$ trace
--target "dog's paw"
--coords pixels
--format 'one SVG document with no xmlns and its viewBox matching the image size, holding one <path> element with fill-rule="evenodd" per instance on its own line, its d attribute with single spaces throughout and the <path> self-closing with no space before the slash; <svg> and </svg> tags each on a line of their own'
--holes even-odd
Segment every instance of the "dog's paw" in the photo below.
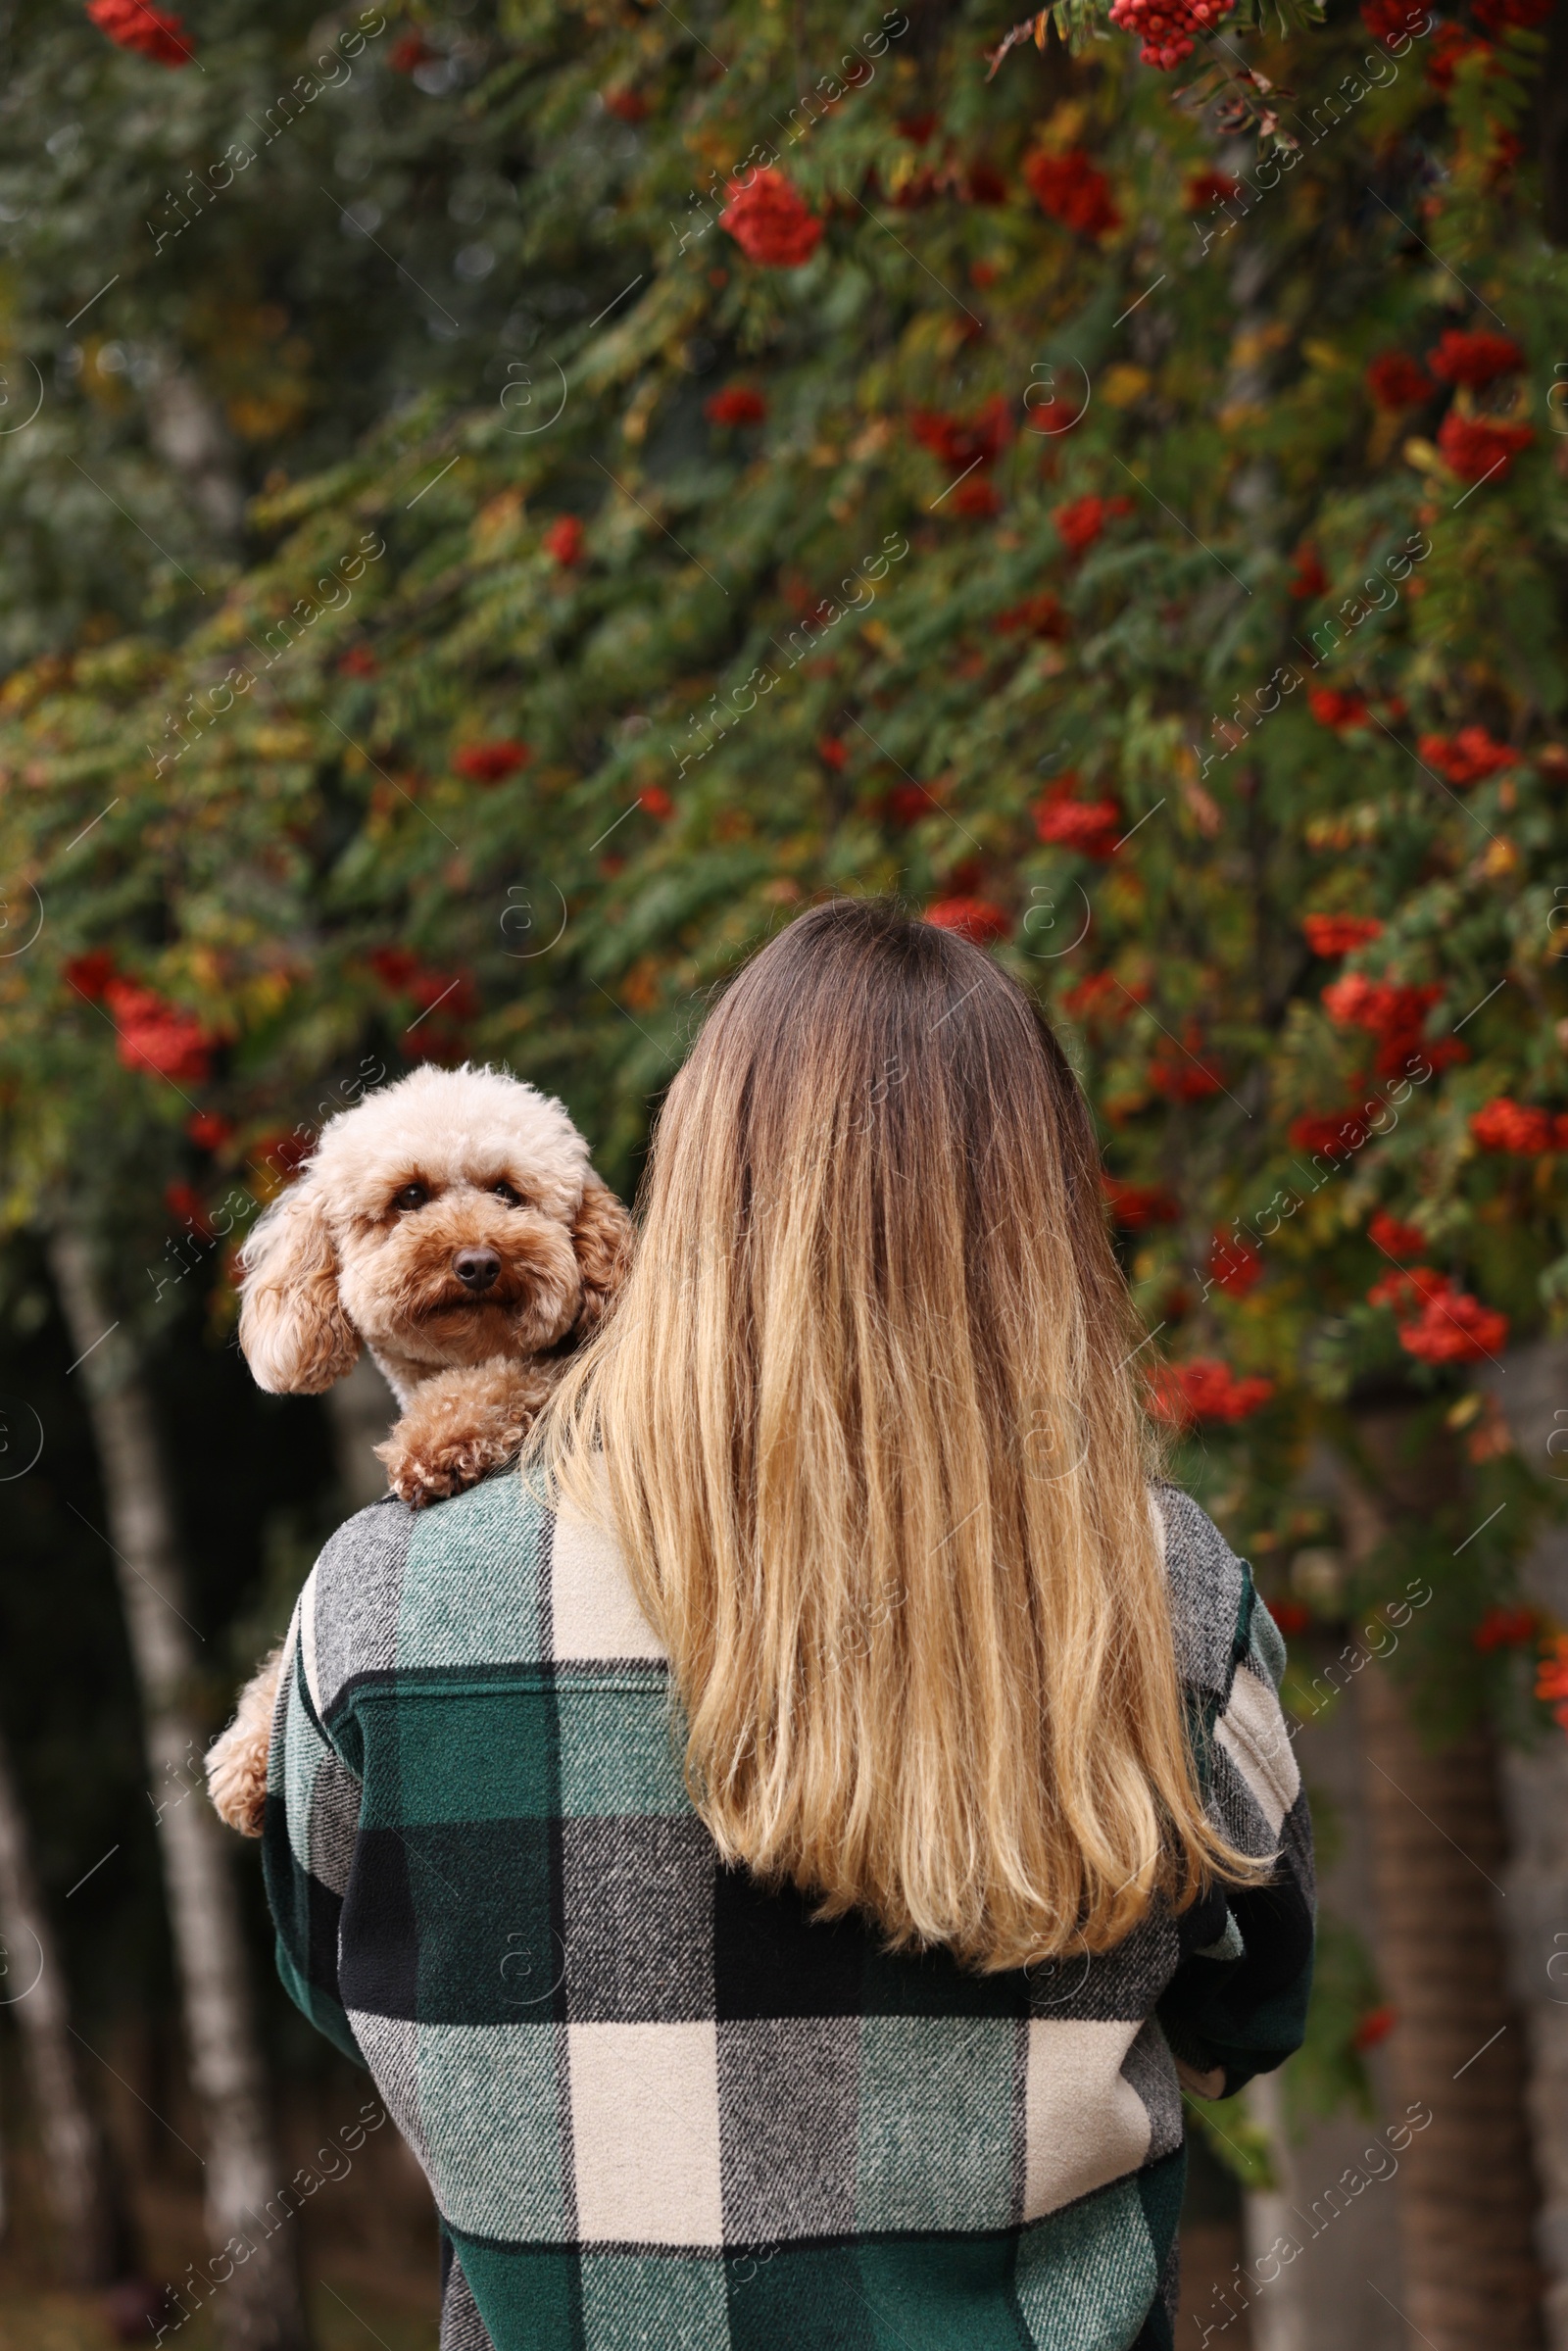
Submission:
<svg viewBox="0 0 1568 2351">
<path fill-rule="evenodd" d="M 524 1432 L 514 1430 L 484 1437 L 432 1434 L 401 1424 L 388 1441 L 376 1449 L 386 1468 L 391 1492 L 415 1510 L 466 1490 L 514 1459 Z"/>
<path fill-rule="evenodd" d="M 498 1359 L 477 1366 L 457 1368 L 436 1375 L 416 1390 L 387 1440 L 374 1449 L 385 1467 L 392 1492 L 414 1509 L 468 1489 L 514 1460 L 554 1383 L 555 1369 Z"/>
<path fill-rule="evenodd" d="M 250 1737 L 237 1740 L 227 1734 L 217 1742 L 207 1761 L 207 1778 L 211 1801 L 224 1824 L 246 1837 L 259 1837 L 263 1835 L 267 1787 L 268 1746 L 264 1738 Z"/>
<path fill-rule="evenodd" d="M 213 1744 L 206 1757 L 206 1776 L 210 1798 L 223 1822 L 243 1836 L 257 1838 L 263 1834 L 271 1724 L 280 1672 L 281 1649 L 269 1656 L 240 1695 L 234 1720 Z"/>
</svg>

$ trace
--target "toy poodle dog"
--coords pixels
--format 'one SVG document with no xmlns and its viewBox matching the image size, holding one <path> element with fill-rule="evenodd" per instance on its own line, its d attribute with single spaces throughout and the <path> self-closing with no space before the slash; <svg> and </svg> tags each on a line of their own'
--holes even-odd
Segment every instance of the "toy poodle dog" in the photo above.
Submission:
<svg viewBox="0 0 1568 2351">
<path fill-rule="evenodd" d="M 270 1393 L 319 1394 L 350 1371 L 366 1346 L 404 1409 L 387 1442 L 377 1448 L 393 1492 L 413 1509 L 471 1486 L 514 1457 L 572 1350 L 599 1322 L 617 1292 L 630 1258 L 631 1227 L 625 1209 L 592 1170 L 586 1145 L 559 1102 L 498 1070 L 466 1066 L 454 1070 L 424 1067 L 328 1121 L 301 1177 L 263 1216 L 243 1248 L 240 1346 L 260 1386 Z M 235 1721 L 210 1750 L 206 1776 L 215 1806 L 231 1827 L 259 1836 L 280 1652 L 272 1654 L 242 1692 Z"/>
</svg>

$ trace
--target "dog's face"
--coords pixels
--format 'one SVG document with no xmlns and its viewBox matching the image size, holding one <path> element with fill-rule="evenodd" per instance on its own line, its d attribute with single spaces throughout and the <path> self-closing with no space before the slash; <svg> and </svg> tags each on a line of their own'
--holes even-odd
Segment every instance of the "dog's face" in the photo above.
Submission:
<svg viewBox="0 0 1568 2351">
<path fill-rule="evenodd" d="M 471 1365 L 498 1355 L 531 1356 L 596 1322 L 619 1285 L 629 1246 L 629 1219 L 590 1168 L 586 1147 L 560 1103 L 498 1072 L 423 1069 L 330 1122 L 304 1176 L 266 1215 L 246 1247 L 240 1342 L 260 1386 L 278 1392 L 318 1392 L 351 1368 L 362 1341 L 411 1375 Z"/>
</svg>

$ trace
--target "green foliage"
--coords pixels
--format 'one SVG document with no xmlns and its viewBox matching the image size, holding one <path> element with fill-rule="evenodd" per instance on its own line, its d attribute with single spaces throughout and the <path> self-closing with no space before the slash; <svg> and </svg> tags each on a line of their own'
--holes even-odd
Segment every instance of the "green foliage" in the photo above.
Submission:
<svg viewBox="0 0 1568 2351">
<path fill-rule="evenodd" d="M 1222 2105 L 1184 2093 L 1183 2106 L 1216 2161 L 1248 2191 L 1263 2192 L 1277 2185 L 1268 2132 L 1238 2103 Z"/>
<path fill-rule="evenodd" d="M 172 71 L 114 47 L 81 13 L 25 2 L 5 20 L 0 217 L 8 224 L 1 294 L 0 656 L 7 665 L 152 622 L 179 640 L 258 549 L 241 527 L 245 499 L 289 469 L 319 471 L 427 389 L 445 406 L 502 381 L 530 313 L 514 316 L 519 285 L 567 319 L 598 307 L 591 225 L 604 133 L 572 139 L 572 201 L 523 201 L 536 171 L 530 92 L 572 40 L 566 17 L 527 64 L 492 12 L 430 35 L 430 63 L 416 75 L 393 66 L 400 28 L 375 7 L 249 9 L 232 0 L 203 6 L 192 66 Z"/>
<path fill-rule="evenodd" d="M 1303 2130 L 1309 2121 L 1348 2108 L 1370 2119 L 1377 2110 L 1361 2043 L 1384 2019 L 1376 1971 L 1362 1938 L 1345 1923 L 1319 1916 L 1312 2000 L 1304 2042 L 1284 2074 L 1287 2107 L 1295 2129 Z"/>
<path fill-rule="evenodd" d="M 47 927 L 0 975 L 8 1215 L 32 1217 L 63 1169 L 84 1167 L 154 1254 L 170 1182 L 242 1225 L 272 1184 L 265 1148 L 361 1063 L 494 1055 L 565 1095 L 612 1180 L 635 1177 L 650 1112 L 712 989 L 790 911 L 826 890 L 889 891 L 979 929 L 1054 1014 L 1097 1108 L 1151 1351 L 1272 1385 L 1200 1420 L 1183 1465 L 1233 1528 L 1271 1531 L 1310 1443 L 1343 1438 L 1372 1382 L 1446 1411 L 1502 1339 L 1560 1325 L 1568 1246 L 1553 1117 L 1568 1117 L 1557 901 L 1564 844 L 1564 478 L 1547 392 L 1568 322 L 1564 267 L 1537 231 L 1538 169 L 1503 138 L 1540 77 L 1540 44 L 1515 33 L 1439 89 L 1420 40 L 1393 59 L 1351 19 L 1235 35 L 1281 110 L 1272 131 L 1221 52 L 1183 105 L 1123 37 L 1021 42 L 990 79 L 977 6 L 843 17 L 757 0 L 701 14 L 532 0 L 398 25 L 188 232 L 177 273 L 109 238 L 301 58 L 306 20 L 207 30 L 208 79 L 149 119 L 142 62 L 96 52 L 78 24 L 34 38 L 108 136 L 70 144 L 71 200 L 45 220 L 40 180 L 16 269 L 16 348 L 43 335 L 45 289 L 122 263 L 127 316 L 217 402 L 229 399 L 221 301 L 279 302 L 312 353 L 291 416 L 245 465 L 248 542 L 200 527 L 138 409 L 67 388 L 20 447 L 32 518 L 5 583 L 25 662 L 0 690 L 0 866 Z M 1470 1636 L 1510 1585 L 1534 1507 L 1526 1470 L 1478 1457 L 1472 1525 L 1500 1478 L 1513 1498 L 1408 1644 L 1445 1721 L 1508 1694 Z M 78 959 L 102 954 L 205 1032 L 184 1075 L 124 1066 L 125 1026 Z M 786 268 L 752 259 L 718 216 L 757 168 L 784 172 L 822 233 Z M 1387 406 L 1374 362 L 1425 362 L 1452 328 L 1514 337 L 1521 364 Z M 189 577 L 95 523 L 78 572 L 73 462 L 94 469 Z M 1369 1233 L 1378 1212 L 1418 1228 L 1420 1260 L 1471 1319 L 1374 1287 L 1396 1267 Z M 1500 1097 L 1546 1116 L 1547 1149 L 1493 1149 L 1471 1120 Z M 375 248 L 343 235 L 328 171 L 380 210 Z M 416 24 L 439 60 L 428 93 L 386 62 Z M 1302 935 L 1305 911 L 1381 926 L 1331 955 Z M 1432 1512 L 1416 1567 L 1464 1532 Z"/>
</svg>

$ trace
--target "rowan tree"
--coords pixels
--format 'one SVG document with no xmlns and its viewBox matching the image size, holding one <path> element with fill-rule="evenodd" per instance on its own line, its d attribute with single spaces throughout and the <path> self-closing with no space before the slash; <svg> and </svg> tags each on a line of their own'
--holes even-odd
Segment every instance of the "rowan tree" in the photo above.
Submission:
<svg viewBox="0 0 1568 2351">
<path fill-rule="evenodd" d="M 492 1055 L 566 1095 L 612 1178 L 631 1178 L 655 1102 L 710 990 L 789 911 L 828 890 L 890 890 L 992 949 L 1039 994 L 1069 1041 L 1102 1126 L 1109 1212 L 1150 1328 L 1150 1403 L 1289 1627 L 1355 1610 L 1364 1645 L 1398 1648 L 1371 1737 L 1408 1772 L 1418 1721 L 1481 1806 L 1479 1837 L 1496 1837 L 1494 1739 L 1568 1708 L 1568 1648 L 1518 1592 L 1517 1565 L 1557 1465 L 1518 1462 L 1481 1382 L 1510 1343 L 1559 1329 L 1568 1288 L 1559 1153 L 1568 1142 L 1563 899 L 1563 269 L 1562 30 L 1534 0 L 1484 0 L 1446 22 L 1385 0 L 1294 27 L 1177 8 L 1111 30 L 1075 7 L 1009 29 L 981 7 L 894 9 L 860 24 L 760 4 L 702 14 L 539 4 L 463 20 L 488 70 L 464 94 L 474 136 L 510 158 L 512 308 L 462 394 L 447 375 L 378 419 L 326 468 L 266 486 L 247 514 L 260 554 L 157 632 L 56 644 L 5 687 L 6 858 L 49 907 L 49 932 L 6 981 L 11 1085 L 46 1068 L 62 1079 L 48 1115 L 12 1109 L 13 1164 L 41 1183 L 69 1122 L 116 1102 L 148 1205 L 176 1184 L 188 1228 L 242 1223 L 278 1174 L 275 1138 L 359 1061 Z M 1509 2209 L 1461 2215 L 1411 2159 L 1421 2324 L 1440 2343 L 1529 2338 L 1528 2177 L 1516 2073 L 1484 2113 L 1452 2091 L 1436 2134 Z M 1494 1927 L 1482 1915 L 1426 2038 L 1402 2016 L 1394 2046 L 1418 2073 L 1503 1997 Z M 422 229 L 387 158 L 365 180 L 381 246 L 355 255 L 374 302 L 419 271 Z M 1338 1464 L 1335 1498 L 1299 1483 L 1316 1452 Z M 387 37 L 434 46 L 450 37 L 410 15 Z"/>
</svg>

